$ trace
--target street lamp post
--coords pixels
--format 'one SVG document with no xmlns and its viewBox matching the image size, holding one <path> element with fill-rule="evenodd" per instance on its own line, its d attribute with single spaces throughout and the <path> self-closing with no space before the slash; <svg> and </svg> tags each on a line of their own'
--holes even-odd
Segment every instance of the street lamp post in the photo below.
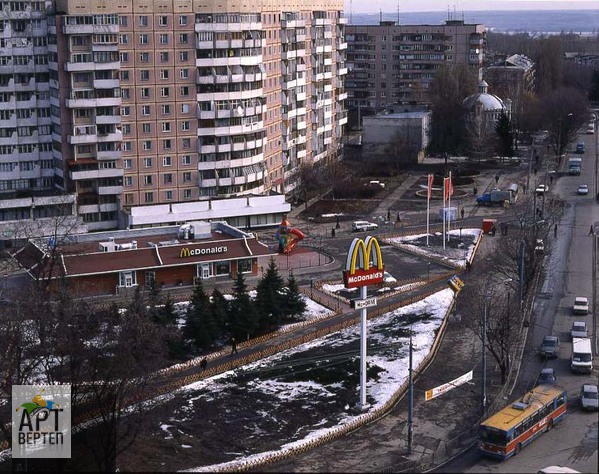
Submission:
<svg viewBox="0 0 599 474">
<path fill-rule="evenodd" d="M 486 293 L 484 295 L 485 302 L 484 300 L 483 323 L 483 340 L 482 338 L 483 345 L 482 352 L 483 374 L 482 397 L 482 403 L 483 417 L 486 416 L 487 396 L 487 358 L 486 353 L 487 331 L 487 321 L 488 301 L 490 297 L 490 294 Z"/>
</svg>

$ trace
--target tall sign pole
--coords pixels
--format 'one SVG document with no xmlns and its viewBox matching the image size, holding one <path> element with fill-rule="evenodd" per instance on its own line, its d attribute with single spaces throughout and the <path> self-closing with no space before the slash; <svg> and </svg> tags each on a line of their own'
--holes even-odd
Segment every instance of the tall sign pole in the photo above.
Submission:
<svg viewBox="0 0 599 474">
<path fill-rule="evenodd" d="M 410 327 L 409 352 L 409 400 L 408 423 L 408 439 L 407 454 L 410 455 L 412 454 L 413 431 L 413 364 L 413 352 L 412 335 L 412 331 Z"/>
<path fill-rule="evenodd" d="M 352 308 L 361 309 L 360 332 L 360 381 L 359 404 L 361 409 L 367 408 L 366 394 L 367 372 L 367 307 L 376 306 L 376 298 L 367 298 L 367 285 L 372 284 L 382 283 L 384 275 L 384 267 L 380 247 L 376 238 L 369 236 L 363 240 L 359 238 L 355 238 L 349 248 L 343 275 L 345 288 L 360 288 L 360 299 L 352 301 Z"/>
</svg>

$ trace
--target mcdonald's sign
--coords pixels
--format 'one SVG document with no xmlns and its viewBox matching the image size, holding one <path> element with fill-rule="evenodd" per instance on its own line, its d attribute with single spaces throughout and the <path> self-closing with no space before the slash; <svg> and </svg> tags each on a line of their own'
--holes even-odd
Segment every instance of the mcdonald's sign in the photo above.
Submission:
<svg viewBox="0 0 599 474">
<path fill-rule="evenodd" d="M 218 246 L 220 247 L 198 248 L 190 249 L 187 247 L 182 248 L 180 252 L 180 258 L 185 258 L 198 255 L 208 255 L 220 253 L 227 252 L 227 246 Z"/>
<path fill-rule="evenodd" d="M 344 284 L 346 288 L 355 288 L 383 282 L 384 274 L 384 266 L 381 252 L 379 244 L 376 238 L 369 236 L 363 240 L 359 238 L 355 238 L 349 248 L 345 268 L 343 272 Z"/>
</svg>

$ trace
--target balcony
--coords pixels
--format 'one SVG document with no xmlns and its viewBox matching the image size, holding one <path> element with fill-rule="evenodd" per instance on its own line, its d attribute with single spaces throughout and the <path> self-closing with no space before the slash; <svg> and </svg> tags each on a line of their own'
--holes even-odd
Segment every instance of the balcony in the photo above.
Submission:
<svg viewBox="0 0 599 474">
<path fill-rule="evenodd" d="M 120 87 L 120 83 L 119 79 L 97 79 L 93 81 L 93 88 L 96 89 L 115 89 Z"/>
<path fill-rule="evenodd" d="M 110 151 L 97 151 L 96 155 L 96 159 L 99 161 L 106 160 L 116 160 L 120 158 L 121 158 L 122 154 L 120 150 L 112 150 Z"/>
<path fill-rule="evenodd" d="M 121 122 L 121 118 L 120 114 L 118 115 L 97 115 L 95 121 L 97 125 L 110 124 L 120 124 Z"/>
<path fill-rule="evenodd" d="M 100 133 L 99 132 L 97 141 L 100 142 L 117 142 L 122 140 L 122 132 L 120 131 L 114 131 L 116 132 L 106 133 Z"/>
<path fill-rule="evenodd" d="M 116 185 L 112 186 L 98 186 L 98 194 L 101 195 L 118 195 L 123 193 L 124 189 L 122 185 Z"/>
<path fill-rule="evenodd" d="M 77 35 L 100 34 L 108 34 L 106 33 L 119 34 L 119 26 L 115 24 L 116 25 L 91 25 L 87 24 L 83 25 L 75 25 L 67 24 L 63 26 L 63 32 L 67 35 Z"/>
<path fill-rule="evenodd" d="M 338 76 L 347 75 L 348 73 L 348 68 L 342 68 L 338 69 Z"/>
<path fill-rule="evenodd" d="M 75 145 L 90 144 L 94 144 L 98 142 L 98 135 L 90 133 L 88 134 L 84 134 L 68 135 L 67 138 L 68 143 Z"/>
<path fill-rule="evenodd" d="M 84 180 L 106 178 L 118 178 L 122 177 L 124 173 L 122 169 L 96 169 L 94 170 L 80 170 L 82 171 L 74 170 L 70 171 L 69 173 L 72 180 Z"/>
</svg>

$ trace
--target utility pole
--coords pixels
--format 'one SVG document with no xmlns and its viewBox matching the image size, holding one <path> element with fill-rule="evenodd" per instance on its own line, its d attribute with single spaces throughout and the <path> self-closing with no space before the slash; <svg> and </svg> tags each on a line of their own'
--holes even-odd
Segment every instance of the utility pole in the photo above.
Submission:
<svg viewBox="0 0 599 474">
<path fill-rule="evenodd" d="M 483 320 L 483 350 L 482 354 L 483 370 L 483 376 L 482 399 L 483 417 L 487 416 L 486 415 L 487 395 L 487 362 L 486 353 L 487 331 L 487 321 L 488 299 L 490 297 L 486 293 L 484 297 L 485 298 Z"/>
<path fill-rule="evenodd" d="M 412 331 L 410 327 L 409 350 L 409 401 L 408 424 L 408 439 L 407 454 L 410 455 L 412 454 L 413 428 L 413 364 L 413 356 Z"/>
</svg>

